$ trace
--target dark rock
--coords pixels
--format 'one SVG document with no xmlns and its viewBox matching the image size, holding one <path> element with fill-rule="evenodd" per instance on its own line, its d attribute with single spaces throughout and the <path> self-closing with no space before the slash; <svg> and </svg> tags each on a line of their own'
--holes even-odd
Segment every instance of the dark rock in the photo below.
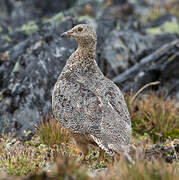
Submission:
<svg viewBox="0 0 179 180">
<path fill-rule="evenodd" d="M 176 152 L 179 153 L 179 145 L 178 143 L 175 147 Z"/>
<path fill-rule="evenodd" d="M 108 38 L 108 34 L 114 29 L 116 25 L 115 22 L 107 19 L 101 19 L 97 20 L 97 29 L 96 27 L 97 35 L 97 49 L 96 51 L 97 59 L 96 59 L 98 64 L 100 68 L 106 76 L 110 72 L 110 68 L 109 67 L 106 63 L 106 61 L 105 57 L 103 57 L 101 52 L 104 47 L 105 44 L 104 43 L 107 38 Z"/>
<path fill-rule="evenodd" d="M 172 57 L 171 58 L 171 59 L 164 64 L 164 66 L 162 70 L 162 74 L 161 74 L 163 81 L 167 81 L 167 80 L 175 78 L 175 79 L 179 79 L 179 53 L 177 53 Z"/>
<path fill-rule="evenodd" d="M 48 0 L 43 0 L 43 4 L 41 0 L 25 0 L 21 1 L 13 0 L 2 0 L 0 6 L 3 11 L 1 11 L 2 15 L 1 17 L 10 21 L 11 25 L 15 27 L 18 27 L 23 25 L 29 21 L 32 20 L 36 20 L 40 17 L 44 16 L 45 15 L 52 15 L 60 11 L 62 11 L 69 8 L 74 4 L 75 0 L 52 0 L 54 1 Z M 7 17 L 8 15 L 8 19 Z"/>
<path fill-rule="evenodd" d="M 150 37 L 146 35 L 142 35 L 141 33 L 133 31 L 134 30 L 124 30 L 116 31 L 118 30 L 113 30 L 108 37 L 105 42 L 103 46 L 104 47 L 102 51 L 101 57 L 105 59 L 111 68 L 111 71 L 114 71 L 116 74 L 125 70 L 129 67 L 130 63 L 134 63 L 138 61 L 138 57 L 151 47 L 152 47 L 153 37 Z"/>
<path fill-rule="evenodd" d="M 41 0 L 34 0 L 34 4 L 38 11 L 39 10 L 41 11 L 41 15 L 43 16 L 48 14 L 52 14 L 56 13 L 60 11 L 64 11 L 64 10 L 69 8 L 74 4 L 76 0 L 52 0 L 54 1 L 48 0 L 43 0 L 43 4 Z"/>
<path fill-rule="evenodd" d="M 6 17 L 10 16 L 12 9 L 13 8 L 11 2 L 8 0 L 1 0 L 0 3 L 0 17 L 3 19 L 8 18 Z"/>
<path fill-rule="evenodd" d="M 2 76 L 3 85 L 1 90 L 3 97 L 1 102 L 0 100 L 0 122 L 1 132 L 6 131 L 14 133 L 23 134 L 22 133 L 24 129 L 29 129 L 34 130 L 33 125 L 40 121 L 43 117 L 47 113 L 51 111 L 51 100 L 52 88 L 60 72 L 65 64 L 65 61 L 75 48 L 75 44 L 72 40 L 66 41 L 59 38 L 60 33 L 72 27 L 73 21 L 66 21 L 52 28 L 52 26 L 46 27 L 48 26 L 42 27 L 40 31 L 13 47 L 9 50 L 10 54 L 9 59 L 0 66 L 0 73 Z M 14 127 L 17 131 L 14 132 Z M 46 33 L 43 33 L 44 29 Z M 10 130 L 13 129 L 13 132 Z"/>
<path fill-rule="evenodd" d="M 175 155 L 171 155 L 167 157 L 166 157 L 165 161 L 168 163 L 172 163 L 174 159 L 175 161 L 176 157 Z"/>
<path fill-rule="evenodd" d="M 173 41 L 179 37 L 177 34 L 170 34 L 166 33 L 168 34 L 163 33 L 165 34 L 154 35 L 154 40 L 152 44 L 153 46 L 151 48 L 152 52 L 153 51 L 157 49 L 163 45 Z"/>
<path fill-rule="evenodd" d="M 151 82 L 158 81 L 160 77 L 161 72 L 159 68 L 149 68 L 149 69 L 145 71 L 139 72 L 135 78 L 135 82 L 138 82 L 136 83 L 135 83 L 134 90 L 135 92 L 141 88 L 146 84 L 150 83 Z M 153 90 L 157 90 L 158 88 L 158 86 L 152 86 L 151 87 Z"/>
<path fill-rule="evenodd" d="M 178 19 L 174 16 L 169 14 L 166 14 L 160 17 L 155 20 L 149 22 L 146 27 L 158 27 L 165 23 L 166 22 L 178 21 L 176 20 Z"/>
<path fill-rule="evenodd" d="M 134 8 L 133 4 L 129 3 L 129 1 L 125 0 L 112 0 L 110 5 L 110 2 L 109 4 L 105 9 L 103 15 L 103 17 L 109 19 L 114 19 L 112 20 L 116 19 L 116 20 L 118 19 L 126 21 L 133 13 L 134 12 Z"/>
</svg>

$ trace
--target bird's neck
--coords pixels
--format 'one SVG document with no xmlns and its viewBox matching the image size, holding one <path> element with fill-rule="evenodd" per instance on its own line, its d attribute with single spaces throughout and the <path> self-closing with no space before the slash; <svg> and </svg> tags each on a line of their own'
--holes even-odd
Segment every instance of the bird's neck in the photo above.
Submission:
<svg viewBox="0 0 179 180">
<path fill-rule="evenodd" d="M 75 52 L 71 55 L 67 61 L 67 62 L 61 74 L 61 78 L 64 74 L 65 77 L 73 72 L 73 73 L 78 72 L 84 71 L 91 69 L 93 69 L 93 71 L 97 70 L 99 75 L 103 75 L 98 66 L 94 58 L 95 56 L 96 44 L 95 46 L 93 45 L 94 46 L 89 46 L 85 47 L 79 46 L 78 47 Z"/>
<path fill-rule="evenodd" d="M 86 46 L 88 47 L 81 46 L 79 45 L 77 49 L 74 53 L 79 56 L 79 60 L 80 60 L 84 61 L 89 59 L 93 60 L 95 56 L 95 49 L 97 49 L 93 46 Z"/>
<path fill-rule="evenodd" d="M 67 62 L 68 65 L 79 65 L 84 66 L 93 63 L 95 55 L 95 52 L 96 46 L 94 46 L 94 44 L 92 45 L 85 46 L 79 45 L 78 46 L 78 47 L 74 53 L 72 54 Z"/>
</svg>

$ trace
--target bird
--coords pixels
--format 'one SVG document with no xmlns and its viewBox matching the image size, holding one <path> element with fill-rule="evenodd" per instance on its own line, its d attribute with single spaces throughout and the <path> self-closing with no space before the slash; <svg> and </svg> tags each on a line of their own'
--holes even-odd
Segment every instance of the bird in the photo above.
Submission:
<svg viewBox="0 0 179 180">
<path fill-rule="evenodd" d="M 61 38 L 71 38 L 76 41 L 78 46 L 74 53 L 70 56 L 65 65 L 55 84 L 52 95 L 52 110 L 55 118 L 61 125 L 74 135 L 77 147 L 81 150 L 85 157 L 88 152 L 88 148 L 90 144 L 99 146 L 101 150 L 112 156 L 128 153 L 131 134 L 131 122 L 129 112 L 123 95 L 119 87 L 106 77 L 103 74 L 97 64 L 95 59 L 95 55 L 97 40 L 97 35 L 93 27 L 87 24 L 78 24 L 71 29 L 61 34 Z"/>
</svg>

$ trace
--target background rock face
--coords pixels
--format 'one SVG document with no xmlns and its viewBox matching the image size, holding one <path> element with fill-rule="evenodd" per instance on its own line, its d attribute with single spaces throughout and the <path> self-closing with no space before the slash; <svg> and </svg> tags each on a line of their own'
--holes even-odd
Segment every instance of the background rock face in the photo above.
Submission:
<svg viewBox="0 0 179 180">
<path fill-rule="evenodd" d="M 124 0 L 120 1 L 110 0 L 87 0 L 83 1 L 79 0 L 52 0 L 43 0 L 43 4 L 41 0 L 1 0 L 0 3 L 0 133 L 5 132 L 10 132 L 16 135 L 23 135 L 23 130 L 28 129 L 34 130 L 33 124 L 36 124 L 45 117 L 47 113 L 51 112 L 51 96 L 53 87 L 70 54 L 75 50 L 76 46 L 75 42 L 69 39 L 62 39 L 59 37 L 61 33 L 71 28 L 78 23 L 89 23 L 97 30 L 98 40 L 96 55 L 96 59 L 101 69 L 106 76 L 112 79 L 131 68 L 137 63 L 141 63 L 142 59 L 153 53 L 163 45 L 179 38 L 179 26 L 177 12 L 171 13 L 164 8 L 165 2 L 161 1 L 161 14 L 152 13 L 155 1 L 150 1 L 150 3 L 143 1 L 136 2 Z M 179 45 L 175 45 L 157 59 L 151 63 L 148 63 L 144 65 L 124 81 L 118 84 L 123 91 L 136 91 L 147 83 L 154 81 L 161 81 L 161 85 L 156 89 L 162 89 L 171 93 L 169 95 L 178 97 L 179 70 Z"/>
<path fill-rule="evenodd" d="M 17 27 L 22 25 L 28 21 L 32 20 L 36 20 L 40 17 L 54 14 L 69 8 L 74 4 L 75 0 L 52 0 L 54 1 L 48 0 L 44 0 L 43 2 L 40 0 L 1 0 L 0 4 L 0 8 L 1 12 L 0 15 L 5 19 L 11 20 L 10 21 L 11 25 L 15 26 Z"/>
<path fill-rule="evenodd" d="M 74 50 L 75 44 L 73 41 L 69 40 L 60 39 L 58 35 L 68 29 L 72 28 L 72 21 L 67 21 L 62 23 L 55 27 L 47 26 L 42 27 L 37 33 L 29 37 L 24 41 L 16 45 L 9 49 L 9 57 L 0 67 L 1 81 L 2 95 L 1 93 L 2 98 L 0 103 L 1 109 L 0 108 L 1 119 L 0 124 L 2 129 L 7 132 L 12 131 L 16 132 L 18 130 L 23 129 L 32 128 L 35 123 L 39 120 L 43 118 L 46 113 L 51 111 L 51 100 L 52 88 L 54 85 L 58 76 L 65 64 L 66 60 L 69 56 Z"/>
</svg>

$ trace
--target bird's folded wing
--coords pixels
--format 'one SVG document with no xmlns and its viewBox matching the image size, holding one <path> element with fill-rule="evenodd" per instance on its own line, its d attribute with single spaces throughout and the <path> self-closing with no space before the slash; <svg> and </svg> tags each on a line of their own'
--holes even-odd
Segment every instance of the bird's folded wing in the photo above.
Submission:
<svg viewBox="0 0 179 180">
<path fill-rule="evenodd" d="M 63 81 L 63 83 L 61 83 L 57 84 L 53 93 L 53 97 L 52 104 L 54 114 L 57 119 L 60 123 L 71 131 L 75 133 L 80 133 L 85 134 L 87 133 L 96 135 L 100 134 L 100 125 L 102 118 L 102 111 L 101 107 L 102 105 L 100 100 L 98 96 L 92 91 L 87 88 L 85 88 L 82 84 L 75 82 Z"/>
<path fill-rule="evenodd" d="M 128 109 L 123 96 L 122 93 L 116 85 L 109 87 L 107 93 L 106 91 L 106 96 L 108 100 L 108 104 L 111 106 L 112 110 L 118 113 L 118 118 L 120 121 L 118 122 L 122 121 L 127 122 L 130 126 L 131 124 L 130 116 L 128 110 Z"/>
</svg>

